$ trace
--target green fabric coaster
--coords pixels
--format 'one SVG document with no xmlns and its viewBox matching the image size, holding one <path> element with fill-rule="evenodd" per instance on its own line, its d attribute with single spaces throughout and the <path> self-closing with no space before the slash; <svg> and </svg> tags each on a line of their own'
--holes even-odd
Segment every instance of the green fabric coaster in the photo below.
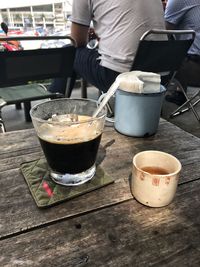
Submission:
<svg viewBox="0 0 200 267">
<path fill-rule="evenodd" d="M 59 185 L 52 180 L 49 175 L 49 169 L 46 161 L 44 158 L 40 158 L 40 159 L 29 162 L 23 163 L 21 165 L 21 170 L 26 181 L 28 185 L 30 191 L 38 207 L 43 208 L 48 207 L 61 202 L 78 196 L 92 191 L 114 182 L 114 179 L 107 175 L 99 165 L 97 168 L 95 176 L 89 181 L 84 184 L 78 186 L 70 187 Z"/>
</svg>

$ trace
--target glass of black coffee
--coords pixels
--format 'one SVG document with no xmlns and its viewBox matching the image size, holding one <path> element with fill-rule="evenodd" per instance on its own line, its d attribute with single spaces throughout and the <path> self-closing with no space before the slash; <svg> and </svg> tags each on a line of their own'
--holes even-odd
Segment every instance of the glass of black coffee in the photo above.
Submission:
<svg viewBox="0 0 200 267">
<path fill-rule="evenodd" d="M 88 181 L 94 177 L 96 169 L 95 163 L 107 112 L 105 107 L 96 118 L 92 117 L 93 114 L 97 107 L 97 101 L 86 99 L 76 99 L 60 98 L 62 99 L 51 100 L 41 103 L 33 107 L 30 112 L 33 124 L 39 139 L 42 148 L 50 169 L 50 177 L 57 183 L 68 186 L 73 186 L 82 184 Z"/>
</svg>

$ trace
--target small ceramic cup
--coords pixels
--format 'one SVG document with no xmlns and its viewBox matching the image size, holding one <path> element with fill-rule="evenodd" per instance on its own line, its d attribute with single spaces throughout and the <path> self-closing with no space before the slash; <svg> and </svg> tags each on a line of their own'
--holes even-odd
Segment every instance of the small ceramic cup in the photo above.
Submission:
<svg viewBox="0 0 200 267">
<path fill-rule="evenodd" d="M 144 151 L 135 155 L 133 159 L 133 166 L 131 186 L 131 190 L 134 197 L 141 203 L 147 206 L 154 207 L 162 207 L 168 205 L 173 199 L 175 195 L 177 187 L 180 172 L 182 167 L 180 161 L 175 157 L 167 153 L 159 151 Z"/>
</svg>

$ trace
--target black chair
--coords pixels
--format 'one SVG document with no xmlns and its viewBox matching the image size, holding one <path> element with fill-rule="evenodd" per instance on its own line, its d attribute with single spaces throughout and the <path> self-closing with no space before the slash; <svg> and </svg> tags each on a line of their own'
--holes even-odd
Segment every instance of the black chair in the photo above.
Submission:
<svg viewBox="0 0 200 267">
<path fill-rule="evenodd" d="M 158 30 L 154 29 L 148 31 L 144 33 L 140 40 L 136 55 L 132 66 L 131 70 L 137 70 L 151 72 L 160 73 L 161 77 L 161 82 L 166 88 L 172 81 L 177 84 L 185 96 L 187 101 L 179 108 L 172 112 L 170 116 L 172 117 L 176 115 L 178 110 L 181 114 L 180 110 L 186 105 L 188 106 L 186 110 L 191 109 L 195 116 L 198 121 L 200 120 L 199 116 L 197 112 L 194 107 L 198 103 L 194 103 L 190 102 L 198 95 L 198 93 L 190 99 L 180 83 L 174 79 L 176 73 L 184 59 L 186 58 L 188 50 L 192 44 L 194 40 L 195 36 L 195 32 L 192 30 Z"/>
<path fill-rule="evenodd" d="M 1 116 L 1 109 L 6 105 L 24 103 L 24 108 L 26 121 L 31 121 L 29 113 L 31 106 L 31 101 L 49 98 L 52 99 L 64 96 L 61 94 L 48 92 L 45 84 L 35 83 L 49 79 L 60 77 L 72 77 L 73 65 L 75 54 L 75 41 L 69 36 L 65 37 L 61 36 L 50 36 L 48 37 L 17 37 L 1 38 L 0 41 L 14 40 L 22 40 L 65 39 L 69 39 L 69 45 L 64 47 L 43 49 L 12 51 L 0 51 L 0 126 L 3 132 L 5 132 L 5 125 Z"/>
<path fill-rule="evenodd" d="M 163 30 L 153 29 L 144 33 L 140 39 L 139 45 L 133 63 L 132 67 L 130 71 L 136 70 L 159 73 L 161 77 L 162 84 L 166 87 L 173 81 L 175 81 L 174 77 L 181 64 L 187 55 L 188 50 L 192 44 L 194 40 L 195 36 L 195 32 L 192 30 Z M 194 108 L 194 104 L 191 103 L 191 101 L 194 97 L 190 99 L 186 94 L 179 82 L 179 86 L 186 97 L 187 101 L 184 105 L 189 105 L 189 109 L 191 108 L 196 118 L 199 120 L 198 114 Z M 82 86 L 82 96 L 87 98 L 87 85 L 86 81 L 83 81 Z M 174 112 L 170 115 L 173 116 Z M 181 36 L 181 39 L 177 38 Z M 195 97 L 198 95 L 197 93 Z"/>
</svg>

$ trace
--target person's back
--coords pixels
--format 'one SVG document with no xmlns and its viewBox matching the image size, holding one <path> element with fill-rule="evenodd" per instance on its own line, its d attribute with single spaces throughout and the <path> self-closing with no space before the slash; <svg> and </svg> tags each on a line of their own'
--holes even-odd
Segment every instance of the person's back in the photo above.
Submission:
<svg viewBox="0 0 200 267">
<path fill-rule="evenodd" d="M 124 72 L 130 70 L 140 37 L 146 31 L 153 28 L 161 29 L 165 28 L 163 16 L 164 16 L 162 5 L 160 0 L 125 0 L 121 1 L 117 0 L 94 0 L 90 1 L 86 0 L 74 0 L 72 19 L 73 22 L 89 26 L 92 18 L 95 32 L 100 39 L 99 44 L 99 52 L 102 66 L 109 68 L 118 72 Z"/>
<path fill-rule="evenodd" d="M 167 29 L 188 30 L 194 30 L 196 34 L 195 39 L 193 43 L 188 52 L 188 56 L 177 73 L 176 78 L 182 85 L 186 92 L 188 85 L 193 86 L 200 86 L 200 75 L 199 77 L 200 69 L 200 10 L 200 0 L 168 0 L 165 11 L 165 17 L 166 25 Z M 186 100 L 185 96 L 180 91 L 176 90 L 170 93 L 166 98 L 169 102 L 173 102 L 178 105 L 182 105 Z"/>
<path fill-rule="evenodd" d="M 90 0 L 73 0 L 73 4 L 71 20 L 71 36 L 76 40 L 77 46 L 77 50 L 74 65 L 74 70 L 78 75 L 101 91 L 106 92 L 120 73 L 130 71 L 138 45 L 140 38 L 147 30 L 153 29 L 165 29 L 163 5 L 160 0 Z M 88 35 L 88 31 L 92 22 L 95 33 L 98 37 L 99 45 L 97 49 L 87 49 Z M 56 87 L 63 90 L 65 83 L 63 82 L 50 87 L 55 91 L 54 88 Z"/>
<path fill-rule="evenodd" d="M 177 28 L 175 29 L 180 30 L 187 29 L 185 30 L 191 29 L 195 31 L 196 35 L 194 42 L 189 50 L 189 54 L 196 54 L 200 55 L 200 0 L 168 0 L 168 1 L 165 12 L 165 19 L 167 23 L 174 25 L 173 28 Z M 170 27 L 169 25 L 168 28 Z"/>
</svg>

